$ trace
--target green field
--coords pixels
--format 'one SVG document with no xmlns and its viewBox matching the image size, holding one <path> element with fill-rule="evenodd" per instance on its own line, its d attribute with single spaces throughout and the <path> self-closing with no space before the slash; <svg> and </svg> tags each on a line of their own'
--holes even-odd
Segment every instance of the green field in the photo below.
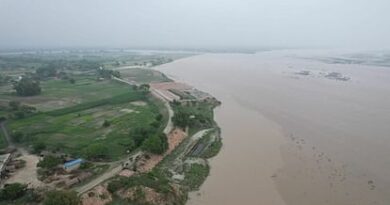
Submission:
<svg viewBox="0 0 390 205">
<path fill-rule="evenodd" d="M 12 133 L 19 132 L 23 133 L 23 138 L 18 140 L 23 144 L 28 145 L 33 145 L 36 143 L 43 143 L 48 150 L 69 153 L 76 156 L 85 156 L 87 150 L 92 146 L 101 146 L 108 150 L 108 159 L 116 159 L 125 154 L 127 150 L 132 150 L 136 148 L 133 140 L 129 133 L 131 129 L 146 127 L 153 123 L 159 113 L 159 108 L 142 95 L 134 91 L 129 91 L 128 93 L 102 100 L 84 103 L 71 107 L 42 113 L 23 119 L 12 121 L 8 126 Z M 141 100 L 147 104 L 142 106 L 130 103 Z M 110 122 L 110 126 L 104 127 L 103 124 L 105 120 Z"/>
<path fill-rule="evenodd" d="M 123 94 L 129 92 L 129 87 L 121 83 L 114 81 L 97 81 L 95 76 L 76 76 L 74 85 L 65 80 L 53 79 L 41 82 L 42 93 L 38 96 L 24 97 L 17 96 L 10 85 L 0 87 L 0 96 L 2 100 L 11 100 L 20 101 L 35 107 L 39 110 L 45 111 L 62 108 L 78 104 L 112 97 L 113 96 Z"/>
</svg>

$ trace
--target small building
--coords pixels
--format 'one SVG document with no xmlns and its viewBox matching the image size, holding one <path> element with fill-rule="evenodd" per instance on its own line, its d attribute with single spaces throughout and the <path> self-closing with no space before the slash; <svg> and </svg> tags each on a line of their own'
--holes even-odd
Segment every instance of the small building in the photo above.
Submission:
<svg viewBox="0 0 390 205">
<path fill-rule="evenodd" d="M 72 160 L 65 163 L 64 162 L 63 168 L 64 170 L 69 172 L 73 170 L 78 169 L 80 166 L 84 161 L 84 160 L 80 158 L 78 159 Z"/>
</svg>

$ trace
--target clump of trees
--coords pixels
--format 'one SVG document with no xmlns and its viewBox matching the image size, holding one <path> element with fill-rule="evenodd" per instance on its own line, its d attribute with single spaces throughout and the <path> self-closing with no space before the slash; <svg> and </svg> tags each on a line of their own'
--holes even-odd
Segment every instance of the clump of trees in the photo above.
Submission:
<svg viewBox="0 0 390 205">
<path fill-rule="evenodd" d="M 155 154 L 163 154 L 168 148 L 168 142 L 167 137 L 165 134 L 161 133 L 162 134 L 152 136 L 148 138 L 144 141 L 142 145 L 142 149 L 148 152 Z"/>
<path fill-rule="evenodd" d="M 213 117 L 212 106 L 214 105 L 209 105 L 206 103 L 202 103 L 198 105 L 192 106 L 185 105 L 181 105 L 177 102 L 173 102 L 171 105 L 175 111 L 175 115 L 172 117 L 172 121 L 174 125 L 183 129 L 188 127 L 193 128 L 204 128 L 212 126 L 214 122 L 213 121 Z"/>
<path fill-rule="evenodd" d="M 22 96 L 30 96 L 39 95 L 41 92 L 40 82 L 29 77 L 23 77 L 22 79 L 17 82 L 14 83 L 14 88 L 16 91 L 17 95 Z"/>
</svg>

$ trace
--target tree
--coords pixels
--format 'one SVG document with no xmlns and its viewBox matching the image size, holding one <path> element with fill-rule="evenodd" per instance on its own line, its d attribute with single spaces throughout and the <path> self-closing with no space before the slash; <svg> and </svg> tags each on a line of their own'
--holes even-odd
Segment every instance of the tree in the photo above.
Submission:
<svg viewBox="0 0 390 205">
<path fill-rule="evenodd" d="M 76 192 L 72 191 L 51 191 L 46 194 L 46 198 L 44 201 L 44 205 L 78 205 L 80 204 L 80 200 Z"/>
<path fill-rule="evenodd" d="M 39 81 L 35 80 L 32 79 L 27 77 L 23 77 L 20 81 L 15 83 L 14 85 L 14 89 L 15 89 L 18 95 L 23 96 L 32 96 L 37 95 L 41 93 L 41 89 Z"/>
<path fill-rule="evenodd" d="M 0 194 L 0 198 L 3 200 L 13 200 L 17 199 L 21 197 L 26 193 L 27 189 L 27 185 L 18 183 L 14 183 L 6 185 L 5 185 L 3 189 L 1 189 Z"/>
<path fill-rule="evenodd" d="M 168 148 L 168 143 L 166 135 L 162 133 L 162 134 L 150 137 L 143 142 L 142 146 L 143 150 L 147 151 L 154 154 L 163 154 Z"/>
</svg>

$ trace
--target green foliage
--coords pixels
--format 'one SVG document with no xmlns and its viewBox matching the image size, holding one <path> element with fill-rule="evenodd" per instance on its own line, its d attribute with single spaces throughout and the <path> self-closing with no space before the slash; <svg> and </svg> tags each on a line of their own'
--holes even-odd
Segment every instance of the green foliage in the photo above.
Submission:
<svg viewBox="0 0 390 205">
<path fill-rule="evenodd" d="M 33 153 L 40 153 L 42 151 L 46 149 L 46 144 L 43 142 L 41 141 L 37 141 L 39 142 L 34 142 L 33 147 Z"/>
<path fill-rule="evenodd" d="M 50 65 L 47 65 L 43 67 L 38 68 L 36 71 L 37 76 L 40 78 L 55 77 L 57 75 L 57 71 L 55 67 L 57 65 L 53 64 L 48 64 Z"/>
<path fill-rule="evenodd" d="M 182 109 L 177 109 L 173 117 L 172 116 L 172 121 L 175 126 L 185 129 L 186 127 L 190 125 L 191 120 L 190 119 L 191 113 L 187 112 L 186 112 Z"/>
<path fill-rule="evenodd" d="M 3 200 L 13 200 L 17 199 L 21 197 L 26 193 L 27 189 L 27 185 L 18 183 L 12 183 L 14 184 L 9 184 L 4 186 L 4 188 L 0 190 L 0 199 Z"/>
<path fill-rule="evenodd" d="M 115 71 L 102 68 L 98 68 L 100 69 L 97 69 L 97 73 L 98 77 L 103 78 L 110 79 L 112 75 L 113 76 L 119 78 L 121 77 L 119 76 L 121 76 L 119 71 Z"/>
<path fill-rule="evenodd" d="M 102 125 L 104 127 L 109 127 L 111 125 L 110 121 L 106 120 L 105 119 Z"/>
<path fill-rule="evenodd" d="M 215 123 L 213 119 L 213 111 L 214 105 L 207 103 L 200 103 L 193 105 L 181 105 L 177 102 L 175 102 L 171 103 L 175 113 L 171 121 L 175 124 L 174 125 L 183 129 L 188 127 L 194 129 L 202 129 L 206 128 L 213 127 Z"/>
<path fill-rule="evenodd" d="M 114 193 L 125 186 L 125 185 L 124 181 L 120 180 L 116 179 L 118 180 L 113 180 L 108 183 L 107 189 L 110 193 Z"/>
<path fill-rule="evenodd" d="M 19 96 L 32 96 L 37 95 L 41 93 L 41 89 L 39 81 L 33 79 L 28 77 L 23 77 L 20 81 L 15 83 L 14 86 L 14 88 Z"/>
<path fill-rule="evenodd" d="M 24 136 L 23 132 L 15 131 L 17 132 L 13 132 L 11 135 L 13 141 L 17 143 L 19 143 L 23 141 Z"/>
<path fill-rule="evenodd" d="M 209 167 L 208 165 L 194 164 L 190 164 L 192 165 L 187 165 L 189 166 L 185 168 L 185 177 L 182 183 L 187 186 L 192 190 L 195 190 L 199 188 L 205 180 L 209 174 Z"/>
<path fill-rule="evenodd" d="M 168 143 L 166 135 L 162 133 L 162 134 L 152 136 L 145 140 L 142 145 L 142 149 L 148 152 L 155 154 L 163 154 L 168 148 Z"/>
<path fill-rule="evenodd" d="M 156 131 L 151 128 L 139 127 L 130 131 L 130 137 L 132 137 L 134 141 L 136 147 L 138 147 L 151 135 L 155 133 L 155 132 Z"/>
<path fill-rule="evenodd" d="M 84 153 L 87 158 L 91 160 L 95 160 L 106 159 L 109 157 L 109 152 L 108 148 L 104 145 L 103 144 L 99 144 L 95 143 L 90 145 L 86 148 L 84 149 Z"/>
<path fill-rule="evenodd" d="M 64 161 L 60 158 L 55 157 L 50 155 L 43 157 L 43 160 L 39 161 L 37 165 L 39 167 L 47 169 L 52 169 L 59 165 L 59 164 L 63 162 Z"/>
<path fill-rule="evenodd" d="M 222 146 L 222 141 L 220 137 L 219 137 L 214 141 L 213 141 L 207 149 L 202 153 L 201 157 L 204 158 L 211 158 L 217 155 L 220 150 L 221 150 Z"/>
<path fill-rule="evenodd" d="M 80 200 L 76 192 L 72 191 L 51 191 L 46 194 L 46 198 L 44 201 L 44 205 L 78 205 L 80 204 Z"/>
<path fill-rule="evenodd" d="M 128 188 L 142 186 L 151 188 L 160 193 L 167 193 L 172 192 L 172 188 L 169 183 L 169 181 L 164 175 L 159 172 L 155 170 L 153 170 L 153 171 L 135 176 L 129 177 L 118 177 L 115 179 L 109 182 L 108 186 L 108 190 L 112 193 L 113 193 L 123 188 Z"/>
<path fill-rule="evenodd" d="M 20 104 L 21 104 L 20 101 L 10 101 L 8 104 L 10 108 L 14 111 L 15 111 L 19 110 Z"/>
</svg>

